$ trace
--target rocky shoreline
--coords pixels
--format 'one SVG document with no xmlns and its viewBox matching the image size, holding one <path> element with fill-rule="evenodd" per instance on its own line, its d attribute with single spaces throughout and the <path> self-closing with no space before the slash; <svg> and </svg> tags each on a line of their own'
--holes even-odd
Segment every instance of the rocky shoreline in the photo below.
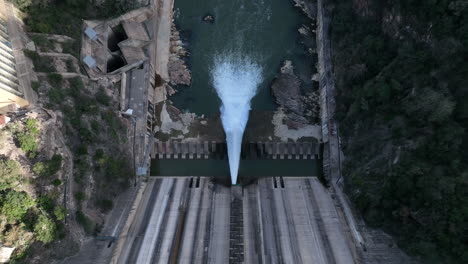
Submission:
<svg viewBox="0 0 468 264">
<path fill-rule="evenodd" d="M 180 33 L 177 29 L 176 25 L 173 22 L 171 27 L 170 48 L 170 53 L 168 67 L 170 82 L 171 85 L 185 85 L 190 86 L 192 77 L 190 69 L 187 66 L 185 60 L 189 55 L 180 37 Z"/>
<path fill-rule="evenodd" d="M 316 70 L 310 77 L 312 84 L 312 91 L 304 91 L 301 88 L 302 83 L 300 79 L 294 72 L 294 66 L 291 60 L 285 60 L 282 65 L 278 73 L 272 83 L 271 88 L 272 94 L 280 108 L 275 113 L 276 119 L 274 122 L 277 129 L 279 128 L 278 117 L 283 117 L 281 125 L 286 125 L 289 130 L 299 130 L 309 125 L 318 125 L 320 122 L 320 95 L 318 89 L 318 81 L 317 64 L 313 65 Z M 298 30 L 301 36 L 301 43 L 304 47 L 309 55 L 314 57 L 315 61 L 317 56 L 316 43 L 314 35 L 316 34 L 315 26 L 316 18 L 316 5 L 312 3 L 301 0 L 294 0 L 296 7 L 300 8 L 303 12 L 310 20 L 310 24 L 299 27 Z"/>
</svg>

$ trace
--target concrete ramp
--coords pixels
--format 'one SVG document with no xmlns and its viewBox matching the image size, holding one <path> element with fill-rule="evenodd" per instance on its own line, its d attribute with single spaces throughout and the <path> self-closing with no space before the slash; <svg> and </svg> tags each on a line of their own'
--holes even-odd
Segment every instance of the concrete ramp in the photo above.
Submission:
<svg viewBox="0 0 468 264">
<path fill-rule="evenodd" d="M 139 214 L 145 219 L 137 219 L 141 224 L 126 239 L 125 245 L 130 253 L 118 259 L 118 263 L 280 263 L 347 263 L 357 263 L 353 244 L 348 237 L 346 224 L 341 217 L 340 209 L 336 207 L 332 197 L 315 177 L 295 178 L 262 178 L 255 184 L 244 187 L 239 186 L 227 187 L 212 183 L 209 178 L 199 177 L 171 178 L 152 178 L 154 186 L 147 194 L 149 203 L 139 210 L 146 212 Z"/>
</svg>

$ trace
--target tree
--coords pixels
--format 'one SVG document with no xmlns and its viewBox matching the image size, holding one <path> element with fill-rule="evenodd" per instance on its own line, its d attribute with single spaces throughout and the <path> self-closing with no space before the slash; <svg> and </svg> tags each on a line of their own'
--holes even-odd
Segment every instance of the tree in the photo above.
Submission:
<svg viewBox="0 0 468 264">
<path fill-rule="evenodd" d="M 46 174 L 47 168 L 47 167 L 44 162 L 36 162 L 33 166 L 32 170 L 33 170 L 34 173 L 40 176 L 44 176 Z"/>
<path fill-rule="evenodd" d="M 31 153 L 36 151 L 38 147 L 36 140 L 39 133 L 39 130 L 37 124 L 37 120 L 33 119 L 27 119 L 23 131 L 20 131 L 15 134 L 17 140 L 21 149 L 27 153 Z"/>
<path fill-rule="evenodd" d="M 35 205 L 35 201 L 27 194 L 24 192 L 18 192 L 10 190 L 0 200 L 2 205 L 1 209 L 1 213 L 6 216 L 9 221 L 12 221 L 20 219 L 25 215 L 29 208 L 33 207 Z"/>
<path fill-rule="evenodd" d="M 11 188 L 20 180 L 21 176 L 19 169 L 19 167 L 17 162 L 13 160 L 0 160 L 0 191 L 2 191 Z"/>
<path fill-rule="evenodd" d="M 49 218 L 46 216 L 41 214 L 38 219 L 34 227 L 34 232 L 38 240 L 46 244 L 51 242 L 55 239 L 56 235 L 56 226 L 54 222 Z"/>
<path fill-rule="evenodd" d="M 31 152 L 35 152 L 37 150 L 38 146 L 36 141 L 36 137 L 32 134 L 27 132 L 20 132 L 16 134 L 16 137 L 18 141 L 20 147 L 23 151 L 27 153 Z"/>
<path fill-rule="evenodd" d="M 62 157 L 60 154 L 56 154 L 49 160 L 36 162 L 32 168 L 33 172 L 40 176 L 42 176 L 47 177 L 52 176 L 57 173 L 60 169 L 62 164 Z"/>
</svg>

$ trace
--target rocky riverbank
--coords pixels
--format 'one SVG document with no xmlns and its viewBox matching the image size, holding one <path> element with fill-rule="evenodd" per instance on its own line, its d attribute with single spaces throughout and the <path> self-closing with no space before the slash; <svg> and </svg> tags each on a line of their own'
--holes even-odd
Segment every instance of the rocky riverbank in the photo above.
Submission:
<svg viewBox="0 0 468 264">
<path fill-rule="evenodd" d="M 170 48 L 170 53 L 168 65 L 169 76 L 171 85 L 190 85 L 192 77 L 190 69 L 188 68 L 184 59 L 188 58 L 189 54 L 185 47 L 183 42 L 180 37 L 180 34 L 176 27 L 174 22 L 171 27 Z"/>
</svg>

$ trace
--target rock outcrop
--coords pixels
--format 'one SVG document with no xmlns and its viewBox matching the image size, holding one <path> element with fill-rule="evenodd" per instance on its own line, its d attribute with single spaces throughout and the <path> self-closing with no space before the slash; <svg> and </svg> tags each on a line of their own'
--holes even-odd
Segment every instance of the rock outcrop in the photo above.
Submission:
<svg viewBox="0 0 468 264">
<path fill-rule="evenodd" d="M 184 47 L 182 40 L 180 38 L 180 34 L 177 30 L 176 26 L 173 23 L 171 30 L 171 38 L 170 55 L 169 60 L 168 67 L 170 82 L 173 85 L 190 85 L 191 81 L 191 73 L 186 64 L 183 58 L 189 55 L 187 51 Z"/>
<path fill-rule="evenodd" d="M 302 99 L 300 86 L 301 82 L 299 78 L 294 74 L 293 70 L 292 61 L 285 61 L 283 66 L 282 66 L 279 74 L 275 78 L 271 87 L 274 98 L 275 97 L 276 101 L 284 110 L 286 114 L 285 123 L 291 128 L 299 128 L 305 125 L 307 121 L 304 117 L 304 103 Z"/>
<path fill-rule="evenodd" d="M 215 21 L 215 19 L 213 15 L 207 14 L 208 15 L 204 16 L 202 20 L 205 22 L 214 23 Z"/>
<path fill-rule="evenodd" d="M 295 4 L 295 6 L 300 8 L 310 19 L 314 19 L 316 18 L 317 10 L 317 5 L 315 1 L 303 0 L 294 0 Z"/>
</svg>

